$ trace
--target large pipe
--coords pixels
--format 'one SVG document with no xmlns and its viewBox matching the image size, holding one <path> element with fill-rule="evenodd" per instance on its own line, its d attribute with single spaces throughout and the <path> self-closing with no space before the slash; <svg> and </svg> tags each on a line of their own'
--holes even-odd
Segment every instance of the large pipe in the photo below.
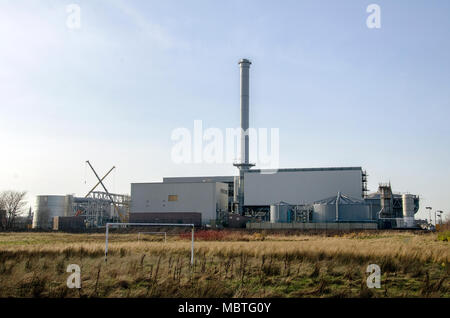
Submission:
<svg viewBox="0 0 450 318">
<path fill-rule="evenodd" d="M 245 164 L 249 164 L 249 137 L 248 133 L 249 123 L 249 71 L 251 63 L 248 59 L 242 59 L 239 61 L 240 69 L 240 96 L 241 118 L 241 163 Z"/>
</svg>

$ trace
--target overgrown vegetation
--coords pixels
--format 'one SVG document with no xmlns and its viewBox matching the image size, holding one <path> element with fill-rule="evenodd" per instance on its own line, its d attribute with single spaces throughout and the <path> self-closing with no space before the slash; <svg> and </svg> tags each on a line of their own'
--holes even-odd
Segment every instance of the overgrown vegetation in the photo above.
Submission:
<svg viewBox="0 0 450 318">
<path fill-rule="evenodd" d="M 437 236 L 438 238 L 438 240 L 443 241 L 450 242 L 450 231 L 441 231 L 443 232 L 439 232 Z"/>
<path fill-rule="evenodd" d="M 197 233 L 194 267 L 190 265 L 190 235 L 168 235 L 168 243 L 162 243 L 160 237 L 147 237 L 145 241 L 137 242 L 136 234 L 111 234 L 108 263 L 104 262 L 104 235 L 97 234 L 25 233 L 0 233 L 0 297 L 7 297 L 450 297 L 449 242 L 437 240 L 435 234 L 418 235 L 413 233 L 383 232 L 331 235 L 309 235 L 260 232 L 228 231 L 216 232 L 207 231 Z M 368 264 L 379 264 L 382 272 L 382 289 L 368 289 L 366 285 L 367 274 L 366 269 Z M 67 276 L 66 269 L 69 264 L 78 264 L 81 268 L 82 289 L 69 289 L 66 285 Z"/>
</svg>

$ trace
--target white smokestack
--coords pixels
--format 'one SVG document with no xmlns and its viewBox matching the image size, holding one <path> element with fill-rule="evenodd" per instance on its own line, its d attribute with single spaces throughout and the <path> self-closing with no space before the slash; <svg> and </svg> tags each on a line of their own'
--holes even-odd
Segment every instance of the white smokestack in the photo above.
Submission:
<svg viewBox="0 0 450 318">
<path fill-rule="evenodd" d="M 245 171 L 248 171 L 250 167 L 255 166 L 249 163 L 249 131 L 248 133 L 249 125 L 249 71 L 251 63 L 248 59 L 242 59 L 239 61 L 240 69 L 240 96 L 241 118 L 241 134 L 240 138 L 241 142 L 240 157 L 241 162 L 234 164 L 239 170 L 239 183 L 235 184 L 234 191 L 237 192 L 238 203 L 238 211 L 241 215 L 244 214 L 244 177 Z"/>
<path fill-rule="evenodd" d="M 249 164 L 249 137 L 248 133 L 249 123 L 249 71 L 251 63 L 248 59 L 241 59 L 239 63 L 240 67 L 240 96 L 241 118 L 241 149 L 240 153 L 241 157 L 241 163 L 245 164 Z"/>
</svg>

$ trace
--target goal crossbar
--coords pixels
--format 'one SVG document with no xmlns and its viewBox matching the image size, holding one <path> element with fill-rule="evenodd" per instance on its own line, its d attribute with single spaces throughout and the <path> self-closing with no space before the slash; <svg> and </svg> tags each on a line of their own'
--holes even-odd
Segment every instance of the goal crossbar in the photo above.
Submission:
<svg viewBox="0 0 450 318">
<path fill-rule="evenodd" d="M 191 265 L 195 264 L 194 263 L 194 233 L 195 225 L 193 224 L 183 224 L 163 223 L 106 223 L 105 238 L 105 262 L 107 262 L 108 250 L 108 249 L 109 227 L 120 226 L 165 226 L 186 227 L 191 227 Z"/>
</svg>

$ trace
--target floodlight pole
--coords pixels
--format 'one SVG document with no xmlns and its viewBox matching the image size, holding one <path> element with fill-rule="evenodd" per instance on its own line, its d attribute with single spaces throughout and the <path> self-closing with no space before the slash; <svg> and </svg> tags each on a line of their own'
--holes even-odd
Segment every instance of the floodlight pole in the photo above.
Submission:
<svg viewBox="0 0 450 318">
<path fill-rule="evenodd" d="M 193 267 L 194 263 L 194 227 L 192 227 L 192 231 L 191 246 L 191 264 Z"/>
<path fill-rule="evenodd" d="M 109 224 L 111 223 L 107 223 L 106 225 L 105 238 L 105 262 L 107 262 L 108 247 L 108 243 L 109 229 Z"/>
<path fill-rule="evenodd" d="M 431 212 L 432 208 L 433 207 L 428 207 L 430 206 L 426 207 L 426 210 L 429 210 L 429 223 L 432 224 Z"/>
</svg>

